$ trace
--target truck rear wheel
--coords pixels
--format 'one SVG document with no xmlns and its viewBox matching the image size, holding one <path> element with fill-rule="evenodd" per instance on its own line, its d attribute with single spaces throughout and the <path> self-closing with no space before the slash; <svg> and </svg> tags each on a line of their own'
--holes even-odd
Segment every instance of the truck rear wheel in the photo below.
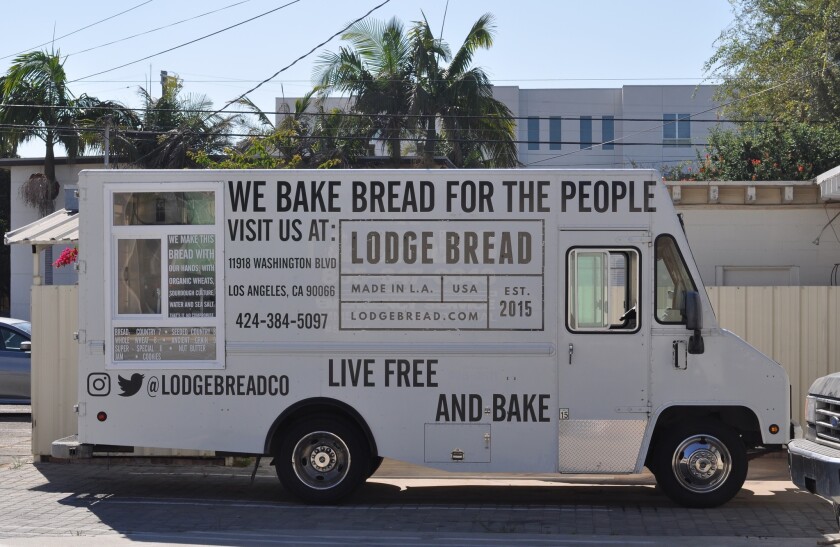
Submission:
<svg viewBox="0 0 840 547">
<path fill-rule="evenodd" d="M 718 506 L 728 501 L 738 493 L 745 480 L 748 466 L 745 446 L 736 432 L 723 424 L 713 422 L 682 425 L 665 434 L 656 446 L 653 461 L 657 483 L 667 496 L 675 502 L 686 507 L 706 508 Z"/>
<path fill-rule="evenodd" d="M 284 488 L 307 503 L 335 503 L 353 492 L 367 477 L 371 459 L 367 445 L 357 428 L 338 419 L 319 418 L 307 420 L 295 425 L 284 435 L 275 459 L 276 472 Z"/>
</svg>

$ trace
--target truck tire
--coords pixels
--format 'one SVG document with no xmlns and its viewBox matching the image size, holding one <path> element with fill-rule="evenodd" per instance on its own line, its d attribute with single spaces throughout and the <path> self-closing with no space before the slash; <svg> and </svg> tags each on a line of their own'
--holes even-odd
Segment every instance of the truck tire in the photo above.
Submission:
<svg viewBox="0 0 840 547">
<path fill-rule="evenodd" d="M 306 503 L 325 504 L 338 502 L 353 492 L 367 477 L 371 459 L 367 443 L 358 429 L 342 420 L 329 418 L 317 418 L 303 421 L 291 427 L 284 435 L 275 459 L 276 473 L 284 488 Z"/>
<path fill-rule="evenodd" d="M 727 502 L 738 493 L 746 478 L 748 465 L 745 446 L 734 430 L 718 422 L 684 424 L 667 432 L 654 448 L 653 467 L 657 483 L 666 495 L 677 504 L 688 507 L 703 508 L 715 507 Z"/>
<path fill-rule="evenodd" d="M 371 458 L 370 467 L 367 474 L 367 479 L 374 475 L 384 461 L 384 458 L 380 456 Z"/>
</svg>

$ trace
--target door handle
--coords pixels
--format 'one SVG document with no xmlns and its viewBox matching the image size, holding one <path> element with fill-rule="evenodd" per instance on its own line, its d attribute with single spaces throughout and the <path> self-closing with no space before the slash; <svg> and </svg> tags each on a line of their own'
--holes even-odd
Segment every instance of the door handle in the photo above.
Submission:
<svg viewBox="0 0 840 547">
<path fill-rule="evenodd" d="M 573 344 L 571 343 L 569 343 L 569 365 L 572 365 L 572 358 L 574 350 Z"/>
<path fill-rule="evenodd" d="M 675 369 L 687 370 L 687 351 L 686 342 L 683 340 L 677 340 L 672 342 L 673 354 L 673 362 Z"/>
</svg>

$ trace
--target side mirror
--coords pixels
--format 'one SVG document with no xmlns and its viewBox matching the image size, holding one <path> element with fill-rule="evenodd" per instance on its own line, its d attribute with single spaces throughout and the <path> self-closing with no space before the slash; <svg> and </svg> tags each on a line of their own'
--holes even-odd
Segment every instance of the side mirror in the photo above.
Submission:
<svg viewBox="0 0 840 547">
<path fill-rule="evenodd" d="M 698 291 L 684 291 L 684 315 L 687 329 L 693 331 L 693 335 L 690 337 L 687 349 L 689 354 L 700 354 L 704 353 L 704 343 L 700 331 L 703 327 L 702 312 L 702 305 Z"/>
<path fill-rule="evenodd" d="M 702 329 L 702 306 L 698 291 L 684 291 L 684 315 L 686 323 L 686 328 L 689 330 L 698 330 Z"/>
<path fill-rule="evenodd" d="M 31 341 L 22 341 L 20 344 L 19 348 L 21 352 L 31 352 Z"/>
</svg>

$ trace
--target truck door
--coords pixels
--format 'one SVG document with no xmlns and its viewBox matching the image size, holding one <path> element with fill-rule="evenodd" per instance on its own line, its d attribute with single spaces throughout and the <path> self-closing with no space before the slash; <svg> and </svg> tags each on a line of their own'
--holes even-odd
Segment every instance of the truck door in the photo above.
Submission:
<svg viewBox="0 0 840 547">
<path fill-rule="evenodd" d="M 559 331 L 559 471 L 573 473 L 631 472 L 635 469 L 648 417 L 650 305 L 645 297 L 649 292 L 650 234 L 645 230 L 598 231 L 560 229 Z"/>
</svg>

